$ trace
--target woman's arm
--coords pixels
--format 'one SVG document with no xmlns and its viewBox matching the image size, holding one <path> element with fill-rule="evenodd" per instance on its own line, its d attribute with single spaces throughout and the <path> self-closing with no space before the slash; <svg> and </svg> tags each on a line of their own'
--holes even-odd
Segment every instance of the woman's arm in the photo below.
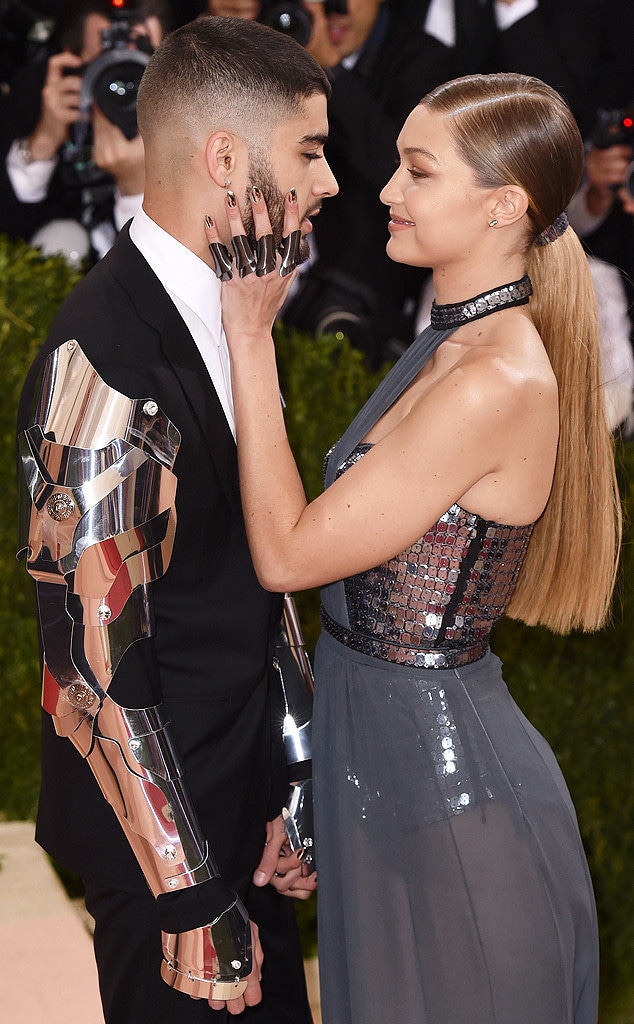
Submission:
<svg viewBox="0 0 634 1024">
<path fill-rule="evenodd" d="M 222 284 L 223 322 L 230 350 L 242 499 L 248 536 L 255 567 L 262 584 L 272 590 L 298 590 L 319 586 L 380 564 L 417 541 L 449 507 L 483 479 L 490 478 L 490 492 L 509 486 L 505 468 L 512 443 L 514 459 L 524 457 L 517 449 L 522 404 L 518 405 L 518 383 L 502 359 L 478 356 L 464 369 L 454 369 L 439 380 L 376 445 L 321 495 L 309 504 L 285 433 L 271 328 L 288 286 L 275 272 L 258 279 L 254 273 Z M 257 236 L 271 231 L 265 205 L 263 201 L 253 203 Z M 299 226 L 296 203 L 286 200 L 285 234 Z M 233 235 L 244 232 L 238 207 L 227 210 Z M 220 240 L 214 225 L 207 232 L 209 241 Z M 528 459 L 532 443 L 528 432 L 523 431 Z"/>
</svg>

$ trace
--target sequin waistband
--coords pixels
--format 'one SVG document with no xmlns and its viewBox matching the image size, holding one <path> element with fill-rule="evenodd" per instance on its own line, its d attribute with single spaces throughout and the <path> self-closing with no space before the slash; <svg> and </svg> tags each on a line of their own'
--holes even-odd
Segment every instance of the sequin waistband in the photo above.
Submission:
<svg viewBox="0 0 634 1024">
<path fill-rule="evenodd" d="M 359 633 L 336 622 L 322 607 L 321 612 L 321 619 L 323 627 L 332 637 L 347 647 L 358 652 L 377 659 L 394 663 L 429 669 L 443 669 L 460 667 L 479 660 L 487 653 L 489 645 L 488 639 L 472 645 L 458 648 L 428 649 L 398 645 L 385 640 Z"/>
</svg>

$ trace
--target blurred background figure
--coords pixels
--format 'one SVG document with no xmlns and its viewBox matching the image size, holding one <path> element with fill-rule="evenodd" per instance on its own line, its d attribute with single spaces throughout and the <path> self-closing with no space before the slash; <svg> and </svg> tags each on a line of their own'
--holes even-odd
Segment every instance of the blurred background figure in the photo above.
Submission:
<svg viewBox="0 0 634 1024">
<path fill-rule="evenodd" d="M 634 104 L 634 5 L 628 0 L 614 0 L 609 12 L 605 12 L 598 38 L 597 68 L 591 112 L 592 127 L 588 134 L 584 179 L 569 208 L 570 220 L 589 253 L 616 267 L 627 296 L 627 304 L 630 316 L 634 302 Z M 630 339 L 634 344 L 634 333 L 630 330 Z"/>
<path fill-rule="evenodd" d="M 388 0 L 395 10 L 411 27 L 431 34 L 451 50 L 453 61 L 452 77 L 466 74 L 511 71 L 537 76 L 562 94 L 571 108 L 583 132 L 588 128 L 587 119 L 590 114 L 598 35 L 608 13 L 598 0 Z M 610 25 L 603 26 L 612 34 L 619 21 L 610 10 Z"/>
<path fill-rule="evenodd" d="M 333 86 L 328 108 L 330 134 L 325 153 L 340 186 L 339 195 L 328 202 L 316 218 L 310 240 L 313 257 L 281 315 L 286 325 L 316 333 L 345 333 L 374 366 L 399 354 L 412 340 L 417 299 L 428 271 L 391 262 L 385 251 L 388 236 L 386 211 L 378 195 L 393 171 L 396 154 L 396 138 L 404 118 L 426 92 L 450 76 L 447 49 L 426 33 L 412 33 L 381 0 L 327 0 L 303 5 L 311 18 L 310 35 L 305 45 L 329 74 Z"/>
<path fill-rule="evenodd" d="M 98 259 L 111 247 L 117 231 L 139 208 L 144 186 L 143 147 L 136 129 L 136 90 L 149 56 L 170 26 L 170 10 L 165 0 L 149 0 L 115 5 L 107 0 L 69 0 L 63 7 L 43 49 L 14 72 L 2 99 L 0 138 L 0 230 L 12 237 L 36 242 L 47 252 L 65 251 L 73 262 L 78 255 Z"/>
</svg>

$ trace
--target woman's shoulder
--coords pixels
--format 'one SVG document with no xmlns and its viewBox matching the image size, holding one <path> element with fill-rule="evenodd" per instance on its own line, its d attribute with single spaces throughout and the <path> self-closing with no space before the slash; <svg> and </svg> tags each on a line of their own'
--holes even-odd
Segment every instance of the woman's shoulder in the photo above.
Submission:
<svg viewBox="0 0 634 1024">
<path fill-rule="evenodd" d="M 548 356 L 540 336 L 530 317 L 518 311 L 508 311 L 502 316 L 488 318 L 479 324 L 471 324 L 463 339 L 463 355 L 455 366 L 465 378 L 465 384 L 475 388 L 485 388 L 490 395 L 498 386 L 515 400 L 517 391 L 535 387 L 556 393 L 556 380 Z"/>
</svg>

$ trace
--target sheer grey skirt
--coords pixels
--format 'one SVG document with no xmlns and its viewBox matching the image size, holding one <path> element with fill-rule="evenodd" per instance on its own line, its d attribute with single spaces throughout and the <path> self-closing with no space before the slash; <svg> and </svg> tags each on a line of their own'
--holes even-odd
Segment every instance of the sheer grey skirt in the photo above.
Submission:
<svg viewBox="0 0 634 1024">
<path fill-rule="evenodd" d="M 595 906 L 590 878 L 569 793 L 551 749 L 518 709 L 502 680 L 500 661 L 492 654 L 462 669 L 426 671 L 391 665 L 351 651 L 327 634 L 321 634 L 315 658 L 314 768 L 318 885 L 318 934 L 323 1024 L 597 1024 L 598 948 Z"/>
</svg>

